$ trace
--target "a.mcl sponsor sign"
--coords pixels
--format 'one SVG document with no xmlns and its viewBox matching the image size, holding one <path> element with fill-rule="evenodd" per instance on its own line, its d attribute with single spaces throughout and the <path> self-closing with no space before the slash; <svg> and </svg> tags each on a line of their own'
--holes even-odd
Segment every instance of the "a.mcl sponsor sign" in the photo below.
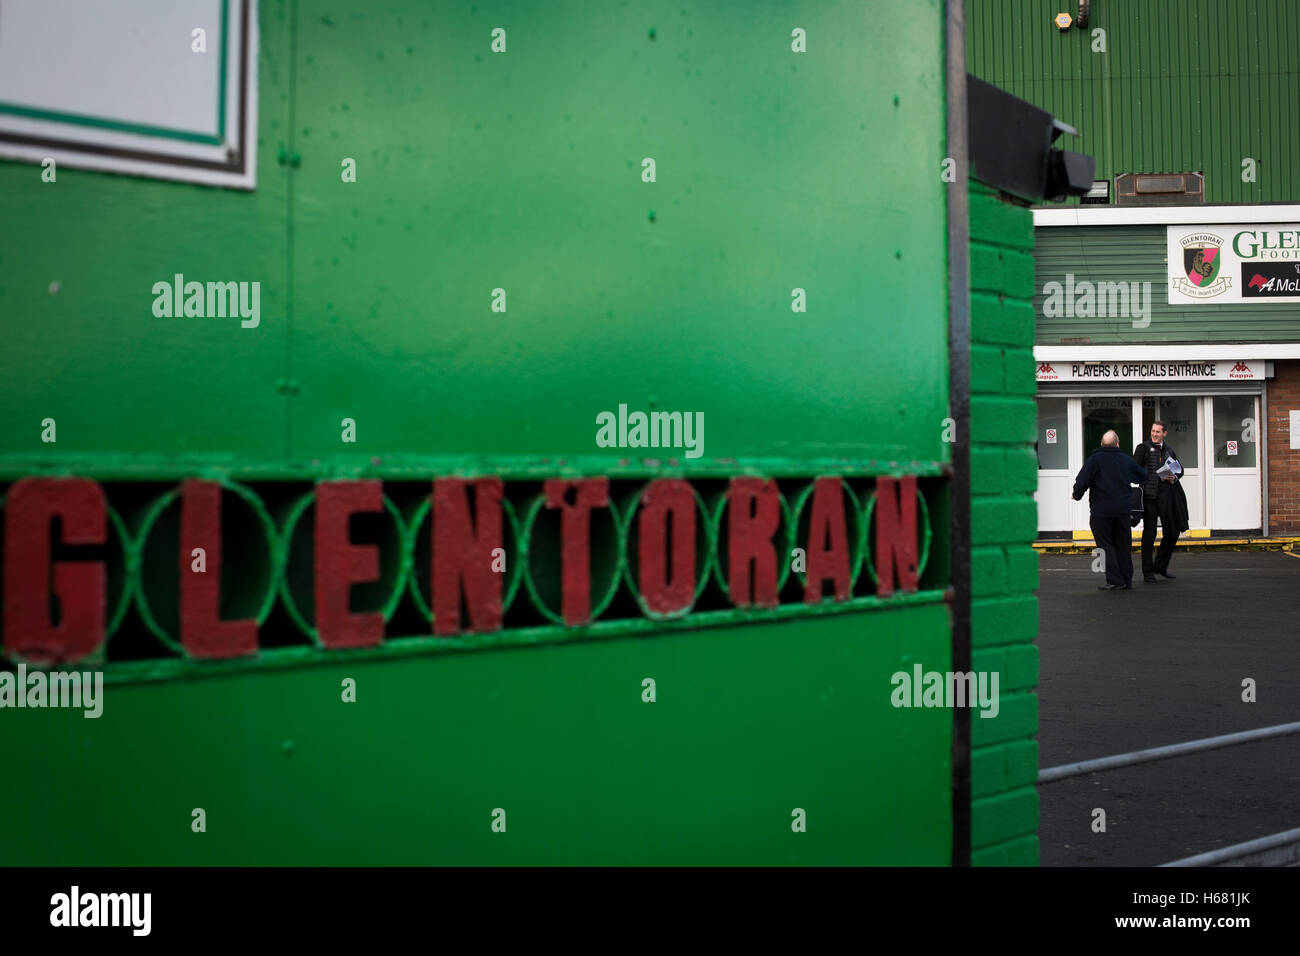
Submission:
<svg viewBox="0 0 1300 956">
<path fill-rule="evenodd" d="M 1206 304 L 1274 302 L 1300 302 L 1300 223 L 1190 226 L 1167 226 L 1168 304 Z"/>
</svg>

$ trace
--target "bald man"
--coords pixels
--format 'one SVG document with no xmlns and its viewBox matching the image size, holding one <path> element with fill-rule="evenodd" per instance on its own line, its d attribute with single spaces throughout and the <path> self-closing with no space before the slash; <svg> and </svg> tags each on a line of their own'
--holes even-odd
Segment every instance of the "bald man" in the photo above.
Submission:
<svg viewBox="0 0 1300 956">
<path fill-rule="evenodd" d="M 1117 432 L 1110 430 L 1103 435 L 1101 446 L 1090 455 L 1076 479 L 1072 494 L 1073 500 L 1081 500 L 1085 493 L 1089 493 L 1090 511 L 1090 524 L 1097 546 L 1103 549 L 1107 584 L 1099 586 L 1100 590 L 1131 589 L 1133 573 L 1130 514 L 1130 484 L 1146 481 L 1146 470 L 1120 448 Z"/>
</svg>

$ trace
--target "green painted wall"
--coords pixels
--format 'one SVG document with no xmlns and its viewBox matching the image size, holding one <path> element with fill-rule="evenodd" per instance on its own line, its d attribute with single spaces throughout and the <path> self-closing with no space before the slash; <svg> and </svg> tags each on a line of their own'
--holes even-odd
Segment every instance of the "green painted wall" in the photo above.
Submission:
<svg viewBox="0 0 1300 956">
<path fill-rule="evenodd" d="M 108 688 L 103 717 L 90 721 L 74 711 L 8 711 L 1 714 L 11 781 L 0 803 L 6 818 L 26 821 L 5 839 L 0 864 L 330 865 L 361 864 L 940 864 L 950 853 L 948 764 L 933 758 L 934 742 L 949 740 L 949 710 L 895 710 L 888 702 L 888 675 L 908 652 L 939 665 L 949 652 L 946 610 L 936 606 L 910 611 L 698 631 L 558 647 L 335 664 L 236 676 Z M 345 676 L 357 680 L 357 703 L 342 704 L 339 685 Z M 657 679 L 658 703 L 641 703 L 641 679 Z M 792 808 L 808 811 L 807 833 L 791 832 Z M 207 833 L 190 832 L 192 808 L 207 812 Z M 495 808 L 506 810 L 506 833 L 490 830 Z"/>
<path fill-rule="evenodd" d="M 1094 0 L 1089 28 L 1060 33 L 1051 21 L 1057 12 L 1077 13 L 1077 3 L 1044 4 L 1035 0 L 967 0 L 968 68 L 972 73 L 1052 113 L 1079 130 L 1080 137 L 1062 136 L 1056 145 L 1096 157 L 1098 180 L 1129 172 L 1202 171 L 1205 176 L 1206 203 L 1294 202 L 1300 195 L 1300 168 L 1295 159 L 1300 137 L 1300 10 L 1289 0 Z M 1258 161 L 1257 182 L 1242 183 L 1242 160 L 1248 156 Z M 1093 29 L 1105 30 L 1106 53 L 1093 52 Z"/>
<path fill-rule="evenodd" d="M 940 4 L 867 16 L 858 3 L 754 5 L 738 18 L 727 4 L 660 2 L 615 9 L 583 2 L 433 10 L 411 0 L 382 3 L 261 3 L 259 185 L 253 195 L 69 170 L 41 185 L 38 165 L 0 163 L 9 240 L 0 253 L 0 304 L 9 374 L 0 378 L 0 459 L 35 468 L 48 458 L 38 436 L 43 417 L 58 421 L 59 460 L 103 467 L 107 456 L 126 455 L 132 468 L 227 460 L 295 474 L 467 459 L 517 467 L 593 454 L 596 412 L 618 406 L 704 411 L 707 460 L 945 460 L 948 452 L 933 424 L 946 415 L 945 329 L 903 317 L 945 311 L 943 182 L 914 170 L 939 167 L 944 134 Z M 178 272 L 195 279 L 262 281 L 262 326 L 253 330 L 222 320 L 153 318 L 151 285 Z M 808 31 L 813 53 L 790 52 L 792 27 Z M 507 53 L 489 52 L 490 31 L 507 28 Z M 356 445 L 339 442 L 343 417 L 357 421 Z M 807 290 L 808 312 L 791 313 L 793 288 Z M 657 183 L 641 182 L 642 158 L 656 159 Z M 357 182 L 340 181 L 345 157 L 357 160 Z M 493 289 L 506 289 L 507 312 L 491 311 Z M 864 429 L 861 409 L 888 409 Z M 894 384 L 901 374 L 909 380 L 906 403 Z"/>
<path fill-rule="evenodd" d="M 1294 304 L 1253 302 L 1218 305 L 1168 304 L 1166 226 L 1134 225 L 1128 226 L 1044 227 L 1035 230 L 1035 305 L 1038 344 L 1134 344 L 1164 342 L 1277 342 L 1300 340 L 1300 311 Z M 1093 281 L 1150 283 L 1150 326 L 1136 329 L 1130 317 L 1052 317 L 1045 315 L 1043 287 L 1049 282 L 1065 283 L 1067 274 L 1074 274 L 1074 282 Z"/>
<path fill-rule="evenodd" d="M 971 468 L 972 620 L 972 668 L 1000 672 L 1002 709 L 995 719 L 971 715 L 972 865 L 1036 865 L 1038 859 L 1037 728 L 1038 649 L 1033 642 L 1038 630 L 1038 556 L 1031 546 L 1036 537 L 1037 465 L 1033 445 L 1036 428 L 1033 291 L 1035 240 L 1031 211 L 1010 202 L 983 184 L 972 183 L 970 200 L 972 435 Z"/>
<path fill-rule="evenodd" d="M 802 6 L 663 3 L 616 9 L 581 2 L 432 11 L 415 1 L 304 3 L 261 3 L 259 184 L 251 194 L 62 169 L 56 184 L 40 184 L 38 166 L 0 162 L 6 236 L 0 243 L 0 307 L 6 374 L 0 377 L 0 478 L 72 473 L 170 483 L 192 473 L 240 480 L 489 473 L 517 476 L 939 473 L 950 455 L 940 427 L 948 406 L 942 4 L 864 10 L 851 1 Z M 732 620 L 716 628 L 593 631 L 563 644 L 451 654 L 416 633 L 400 654 L 328 654 L 297 645 L 182 679 L 141 682 L 110 660 L 105 714 L 5 710 L 0 728 L 11 777 L 0 815 L 25 821 L 0 848 L 0 863 L 948 863 L 951 852 L 951 710 L 890 707 L 890 674 L 917 662 L 941 672 L 951 667 L 949 611 L 936 597 L 919 607 Z M 706 457 L 668 465 L 594 447 L 595 413 L 619 405 L 706 413 Z M 152 317 L 152 284 L 178 272 L 192 279 L 262 282 L 262 324 Z M 807 29 L 812 55 L 790 54 L 790 30 Z M 508 54 L 488 52 L 494 26 L 508 29 Z M 57 419 L 58 444 L 40 443 L 44 417 Z M 341 418 L 357 420 L 357 444 L 340 442 Z M 192 808 L 208 811 L 208 833 L 190 832 Z M 791 313 L 792 288 L 807 289 L 809 311 Z M 357 703 L 340 701 L 342 678 L 357 679 Z M 657 159 L 658 182 L 640 181 L 644 156 Z M 791 832 L 792 809 L 808 811 L 808 833 Z M 357 159 L 357 183 L 340 181 L 343 158 Z M 657 679 L 658 702 L 640 701 L 645 676 Z M 489 309 L 496 287 L 507 289 L 508 312 Z M 492 833 L 490 814 L 505 808 L 508 832 Z"/>
</svg>

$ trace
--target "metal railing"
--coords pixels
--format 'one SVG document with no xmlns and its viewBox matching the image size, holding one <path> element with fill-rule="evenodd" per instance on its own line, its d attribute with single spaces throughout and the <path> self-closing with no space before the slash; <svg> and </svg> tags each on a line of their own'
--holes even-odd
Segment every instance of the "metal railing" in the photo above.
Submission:
<svg viewBox="0 0 1300 956">
<path fill-rule="evenodd" d="M 1078 776 L 1157 761 L 1215 749 L 1300 733 L 1300 721 L 1272 726 L 1056 766 L 1041 770 L 1036 780 L 1040 785 Z M 1168 867 L 1226 866 L 1288 866 L 1300 864 L 1300 829 L 1293 829 L 1163 864 Z"/>
</svg>

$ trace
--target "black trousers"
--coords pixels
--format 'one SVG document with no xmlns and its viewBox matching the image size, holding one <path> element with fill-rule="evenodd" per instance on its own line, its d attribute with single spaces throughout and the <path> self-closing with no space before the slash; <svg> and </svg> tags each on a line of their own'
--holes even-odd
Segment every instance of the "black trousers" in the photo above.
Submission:
<svg viewBox="0 0 1300 956">
<path fill-rule="evenodd" d="M 1128 514 L 1110 517 L 1091 516 L 1090 523 L 1096 545 L 1104 551 L 1106 578 L 1108 584 L 1117 585 L 1131 585 L 1133 576 L 1131 533 L 1131 526 Z"/>
<path fill-rule="evenodd" d="M 1142 568 L 1144 577 L 1149 577 L 1158 572 L 1166 571 L 1180 533 L 1177 520 L 1174 516 L 1173 494 L 1165 487 L 1161 487 L 1156 498 L 1144 498 L 1144 510 L 1142 544 Z M 1153 555 L 1156 533 L 1157 517 L 1162 528 L 1161 542 Z"/>
</svg>

